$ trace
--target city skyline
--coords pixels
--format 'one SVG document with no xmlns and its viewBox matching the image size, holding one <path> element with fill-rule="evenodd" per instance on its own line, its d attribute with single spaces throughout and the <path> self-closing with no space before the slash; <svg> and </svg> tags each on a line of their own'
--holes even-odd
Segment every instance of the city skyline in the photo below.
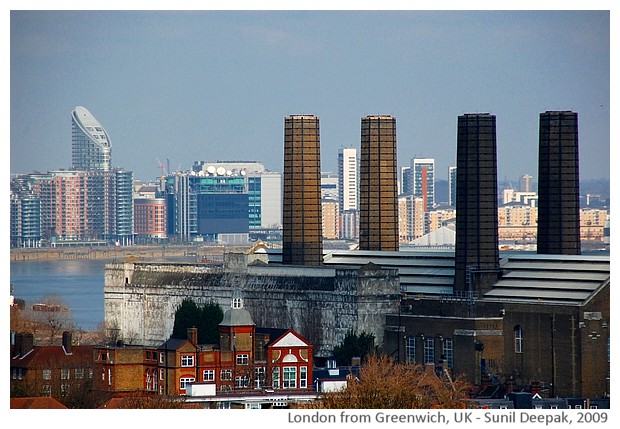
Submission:
<svg viewBox="0 0 620 429">
<path fill-rule="evenodd" d="M 408 165 L 413 157 L 436 159 L 436 179 L 446 181 L 449 167 L 456 165 L 456 121 L 461 113 L 488 112 L 498 117 L 498 180 L 529 174 L 537 180 L 538 115 L 547 110 L 572 110 L 579 113 L 580 167 L 582 179 L 609 179 L 609 158 L 600 154 L 610 152 L 609 11 L 205 11 L 11 11 L 11 174 L 71 168 L 71 110 L 84 105 L 109 133 L 112 149 L 112 166 L 133 171 L 135 179 L 149 181 L 162 173 L 158 161 L 170 161 L 171 170 L 188 170 L 195 161 L 250 159 L 263 162 L 269 170 L 283 171 L 283 117 L 309 113 L 321 118 L 321 170 L 337 172 L 337 151 L 344 147 L 359 148 L 359 120 L 366 115 L 389 114 L 398 119 L 398 166 Z M 95 22 L 106 25 L 108 32 L 91 31 Z"/>
</svg>

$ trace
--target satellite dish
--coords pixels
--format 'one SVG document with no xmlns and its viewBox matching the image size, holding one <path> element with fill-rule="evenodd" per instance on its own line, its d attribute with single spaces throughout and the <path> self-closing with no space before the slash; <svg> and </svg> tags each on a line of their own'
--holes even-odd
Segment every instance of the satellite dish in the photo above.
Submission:
<svg viewBox="0 0 620 429">
<path fill-rule="evenodd" d="M 196 176 L 196 172 L 195 171 L 191 171 L 190 175 L 191 173 L 191 176 Z"/>
<path fill-rule="evenodd" d="M 226 173 L 226 169 L 222 167 L 217 168 L 217 171 L 216 171 L 219 176 L 222 176 Z"/>
<path fill-rule="evenodd" d="M 202 170 L 201 169 L 198 173 L 199 177 L 200 175 L 201 177 L 205 175 L 205 172 Z"/>
<path fill-rule="evenodd" d="M 226 173 L 227 176 L 231 176 L 232 175 L 232 171 L 231 170 L 227 170 Z"/>
<path fill-rule="evenodd" d="M 212 175 L 216 173 L 216 168 L 213 166 L 208 166 L 207 168 L 207 172 Z"/>
<path fill-rule="evenodd" d="M 246 171 L 245 170 L 241 170 L 240 174 L 243 176 L 247 175 L 246 174 Z"/>
</svg>

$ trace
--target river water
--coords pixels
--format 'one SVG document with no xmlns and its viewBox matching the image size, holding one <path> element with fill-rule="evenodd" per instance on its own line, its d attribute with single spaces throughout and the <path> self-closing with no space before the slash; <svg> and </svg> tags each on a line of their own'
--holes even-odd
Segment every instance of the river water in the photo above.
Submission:
<svg viewBox="0 0 620 429">
<path fill-rule="evenodd" d="M 55 260 L 51 261 L 10 262 L 10 280 L 13 287 L 13 294 L 16 298 L 25 300 L 26 307 L 41 302 L 47 294 L 59 297 L 70 310 L 77 327 L 86 330 L 94 330 L 104 319 L 104 267 L 108 260 Z"/>
<path fill-rule="evenodd" d="M 111 259 L 69 259 L 67 260 L 54 260 L 15 262 L 10 262 L 10 281 L 12 285 L 12 292 L 15 298 L 25 300 L 25 304 L 28 309 L 34 304 L 42 302 L 46 296 L 52 295 L 61 299 L 71 312 L 73 320 L 77 327 L 87 331 L 95 330 L 98 325 L 104 321 L 104 278 L 105 264 L 115 261 Z M 195 262 L 196 257 L 167 257 L 164 261 L 175 262 Z"/>
</svg>

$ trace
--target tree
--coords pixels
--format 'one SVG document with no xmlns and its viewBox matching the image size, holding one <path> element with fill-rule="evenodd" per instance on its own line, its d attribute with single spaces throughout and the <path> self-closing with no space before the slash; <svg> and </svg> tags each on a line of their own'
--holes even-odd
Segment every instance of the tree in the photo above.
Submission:
<svg viewBox="0 0 620 429">
<path fill-rule="evenodd" d="M 173 397 L 156 395 L 152 396 L 136 395 L 130 395 L 119 399 L 116 404 L 115 408 L 124 409 L 182 409 L 203 408 L 197 404 L 187 403 L 183 397 Z"/>
<path fill-rule="evenodd" d="M 180 306 L 175 313 L 175 317 L 173 331 L 170 337 L 180 339 L 187 338 L 187 330 L 188 328 L 197 326 L 200 316 L 200 311 L 197 305 L 192 299 L 187 298 L 182 301 Z"/>
<path fill-rule="evenodd" d="M 317 401 L 307 406 L 307 408 L 332 409 L 398 409 L 465 408 L 471 386 L 465 382 L 460 377 L 453 381 L 450 377 L 443 377 L 436 374 L 434 366 L 423 366 L 418 364 L 400 363 L 395 363 L 393 359 L 383 355 L 379 356 L 373 354 L 369 356 L 360 369 L 359 377 L 349 375 L 346 389 L 334 392 L 327 392 Z"/>
<path fill-rule="evenodd" d="M 219 304 L 212 301 L 200 308 L 192 299 L 186 298 L 182 302 L 175 314 L 175 319 L 171 338 L 187 338 L 187 329 L 193 327 L 198 327 L 198 343 L 203 344 L 219 344 L 219 324 L 223 318 L 223 311 Z"/>
<path fill-rule="evenodd" d="M 40 302 L 24 310 L 22 314 L 27 330 L 35 335 L 41 344 L 54 344 L 61 336 L 63 331 L 69 331 L 73 332 L 77 330 L 70 310 L 60 296 L 53 294 L 48 294 L 42 298 Z"/>
<path fill-rule="evenodd" d="M 220 305 L 213 301 L 211 301 L 203 306 L 201 310 L 198 333 L 198 340 L 200 344 L 219 344 L 219 324 L 223 319 L 223 311 Z"/>
<path fill-rule="evenodd" d="M 374 351 L 374 342 L 375 338 L 373 334 L 369 334 L 363 331 L 359 336 L 350 330 L 346 335 L 342 343 L 334 347 L 333 354 L 336 359 L 337 365 L 342 366 L 351 365 L 351 359 L 354 357 L 358 357 L 363 361 L 368 354 Z"/>
</svg>

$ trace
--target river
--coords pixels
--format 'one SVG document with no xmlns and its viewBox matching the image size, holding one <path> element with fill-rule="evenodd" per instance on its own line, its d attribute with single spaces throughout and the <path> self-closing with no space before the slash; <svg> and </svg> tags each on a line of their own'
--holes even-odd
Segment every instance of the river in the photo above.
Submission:
<svg viewBox="0 0 620 429">
<path fill-rule="evenodd" d="M 58 259 L 21 262 L 10 261 L 10 281 L 13 286 L 13 294 L 16 299 L 23 299 L 28 308 L 37 303 L 41 302 L 45 296 L 52 295 L 59 297 L 70 310 L 77 328 L 88 331 L 96 329 L 98 325 L 104 321 L 104 278 L 105 264 L 114 261 L 114 259 Z M 196 256 L 164 258 L 170 262 L 195 262 Z"/>
<path fill-rule="evenodd" d="M 10 278 L 15 298 L 25 300 L 27 308 L 42 301 L 46 295 L 53 295 L 59 297 L 69 309 L 78 328 L 85 330 L 94 330 L 104 319 L 104 265 L 110 260 L 55 260 L 51 261 L 10 262 Z"/>
</svg>

